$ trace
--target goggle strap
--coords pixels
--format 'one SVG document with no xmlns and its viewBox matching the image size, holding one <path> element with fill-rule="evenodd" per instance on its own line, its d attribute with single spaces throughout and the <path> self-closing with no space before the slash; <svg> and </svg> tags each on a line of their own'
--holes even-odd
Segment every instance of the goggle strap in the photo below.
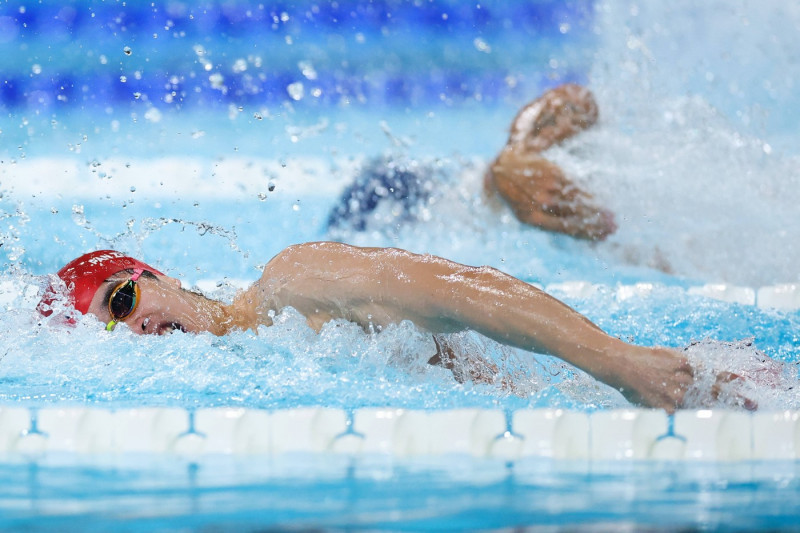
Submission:
<svg viewBox="0 0 800 533">
<path fill-rule="evenodd" d="M 131 276 L 131 281 L 132 281 L 136 282 L 143 273 L 145 269 L 137 268 L 136 268 L 132 277 Z"/>
</svg>

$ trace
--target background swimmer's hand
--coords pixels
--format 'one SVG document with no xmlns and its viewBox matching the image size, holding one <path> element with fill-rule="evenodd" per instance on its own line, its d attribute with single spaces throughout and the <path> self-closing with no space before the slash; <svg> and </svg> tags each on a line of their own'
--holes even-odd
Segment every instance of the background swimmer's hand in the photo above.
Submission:
<svg viewBox="0 0 800 533">
<path fill-rule="evenodd" d="M 521 222 L 547 230 L 589 240 L 603 240 L 617 229 L 612 213 L 593 204 L 591 195 L 581 190 L 565 176 L 559 167 L 536 154 L 509 145 L 501 153 L 487 172 L 486 186 L 489 191 L 494 190 L 506 201 Z"/>
</svg>

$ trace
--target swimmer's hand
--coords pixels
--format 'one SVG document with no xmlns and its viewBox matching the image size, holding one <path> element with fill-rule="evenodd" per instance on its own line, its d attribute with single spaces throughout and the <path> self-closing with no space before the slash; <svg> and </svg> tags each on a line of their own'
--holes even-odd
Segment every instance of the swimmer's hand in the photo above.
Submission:
<svg viewBox="0 0 800 533">
<path fill-rule="evenodd" d="M 603 379 L 619 390 L 630 402 L 648 407 L 661 408 L 671 413 L 681 407 L 708 407 L 717 406 L 724 397 L 726 406 L 736 405 L 748 410 L 754 410 L 758 408 L 757 402 L 748 396 L 741 387 L 731 387 L 746 381 L 744 377 L 728 371 L 719 371 L 713 378 L 712 384 L 705 392 L 702 404 L 696 402 L 694 397 L 687 406 L 687 394 L 695 385 L 695 369 L 686 354 L 673 349 L 658 347 L 651 348 L 647 347 L 630 346 L 630 350 L 622 355 L 615 365 L 617 376 Z"/>
</svg>

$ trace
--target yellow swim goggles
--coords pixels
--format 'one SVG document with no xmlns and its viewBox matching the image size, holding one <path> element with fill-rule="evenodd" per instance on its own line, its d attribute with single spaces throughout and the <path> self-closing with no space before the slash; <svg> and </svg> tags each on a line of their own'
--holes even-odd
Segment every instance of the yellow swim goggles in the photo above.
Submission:
<svg viewBox="0 0 800 533">
<path fill-rule="evenodd" d="M 118 322 L 122 321 L 133 313 L 137 308 L 140 298 L 140 290 L 137 281 L 145 270 L 137 268 L 131 278 L 118 284 L 114 289 L 111 294 L 108 301 L 108 310 L 112 319 L 106 326 L 106 331 L 112 331 Z"/>
</svg>

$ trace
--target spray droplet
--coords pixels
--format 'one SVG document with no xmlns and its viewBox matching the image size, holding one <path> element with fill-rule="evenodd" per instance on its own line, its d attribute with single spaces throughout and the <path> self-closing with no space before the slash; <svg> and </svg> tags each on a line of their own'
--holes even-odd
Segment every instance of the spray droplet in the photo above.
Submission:
<svg viewBox="0 0 800 533">
<path fill-rule="evenodd" d="M 293 100 L 297 101 L 301 100 L 304 96 L 304 85 L 300 82 L 296 82 L 287 86 L 287 91 L 290 96 Z"/>
<path fill-rule="evenodd" d="M 127 55 L 130 56 L 132 53 L 132 51 L 130 47 L 126 46 L 123 48 L 123 52 Z"/>
<path fill-rule="evenodd" d="M 299 61 L 298 66 L 304 76 L 309 80 L 317 80 L 318 75 L 313 65 L 310 61 Z"/>
<path fill-rule="evenodd" d="M 245 59 L 240 58 L 235 61 L 232 68 L 233 72 L 238 74 L 246 71 L 247 69 L 247 63 Z"/>
<path fill-rule="evenodd" d="M 487 53 L 491 53 L 491 47 L 486 41 L 479 37 L 473 40 L 473 44 L 476 49 L 481 52 Z"/>
<path fill-rule="evenodd" d="M 226 88 L 224 84 L 224 77 L 219 73 L 214 73 L 209 76 L 209 80 L 211 87 L 217 90 L 225 90 Z"/>
</svg>

